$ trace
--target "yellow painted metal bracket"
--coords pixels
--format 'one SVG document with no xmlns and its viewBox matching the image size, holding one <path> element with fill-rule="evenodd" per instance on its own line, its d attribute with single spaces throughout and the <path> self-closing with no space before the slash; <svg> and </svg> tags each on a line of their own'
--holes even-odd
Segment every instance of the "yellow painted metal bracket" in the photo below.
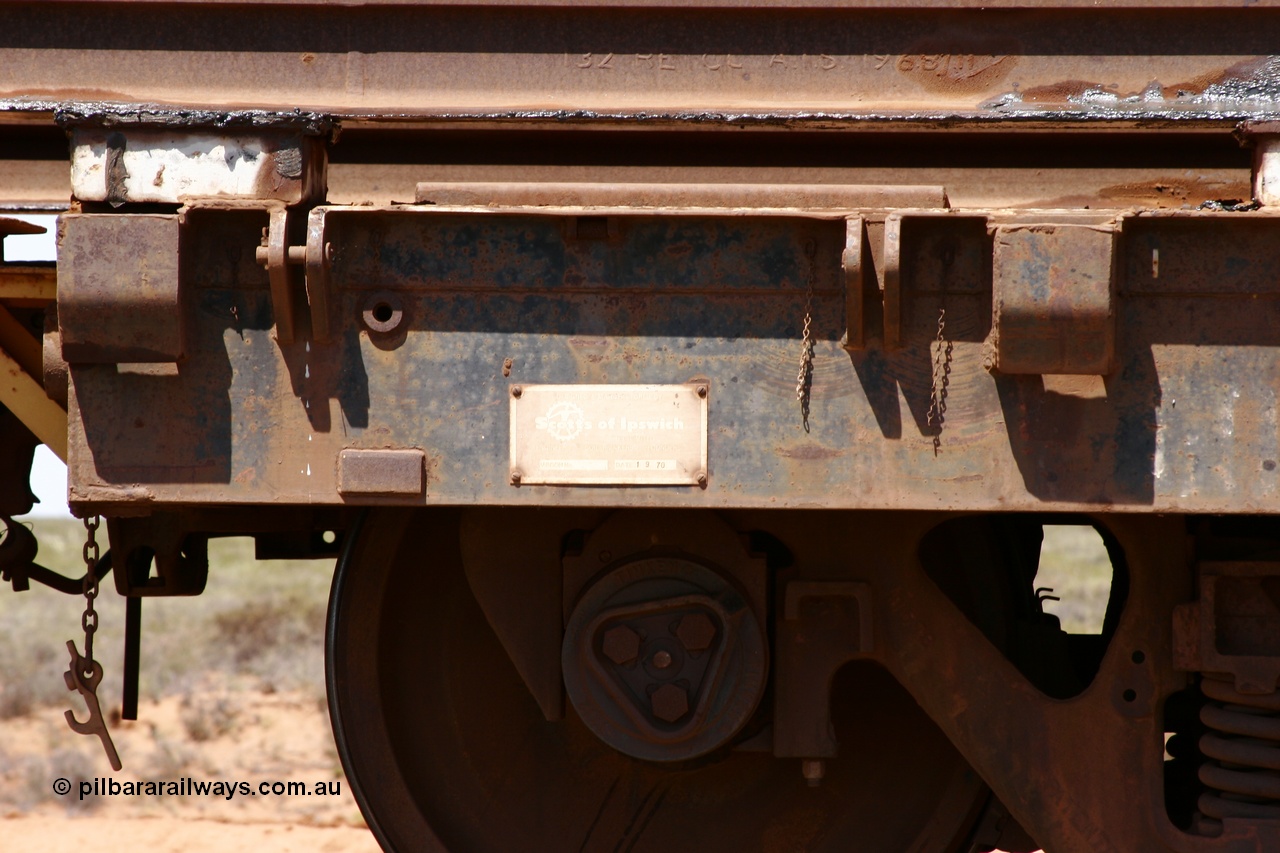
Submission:
<svg viewBox="0 0 1280 853">
<path fill-rule="evenodd" d="M 58 404 L 47 396 L 42 386 L 7 352 L 0 350 L 0 401 L 11 411 L 52 451 L 65 463 L 67 456 L 67 442 L 68 414 Z"/>
<path fill-rule="evenodd" d="M 0 299 L 52 300 L 56 299 L 56 270 L 52 267 L 26 266 L 6 266 L 0 273 Z"/>
<path fill-rule="evenodd" d="M 43 359 L 42 342 L 30 332 L 4 307 L 0 306 L 0 349 L 8 352 L 29 375 L 40 378 L 43 374 Z"/>
</svg>

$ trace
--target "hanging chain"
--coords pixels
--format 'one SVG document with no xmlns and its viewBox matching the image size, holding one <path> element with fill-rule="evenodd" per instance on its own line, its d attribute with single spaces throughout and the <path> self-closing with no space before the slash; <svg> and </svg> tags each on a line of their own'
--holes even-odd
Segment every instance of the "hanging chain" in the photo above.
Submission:
<svg viewBox="0 0 1280 853">
<path fill-rule="evenodd" d="M 945 336 L 946 309 L 940 308 L 934 352 L 931 388 L 931 400 L 927 418 L 928 425 L 938 427 L 933 439 L 933 448 L 936 457 L 941 447 L 941 431 L 945 416 L 947 404 L 946 400 L 950 374 L 953 345 Z"/>
<path fill-rule="evenodd" d="M 99 592 L 99 583 L 96 570 L 100 557 L 99 549 L 96 539 L 96 532 L 100 526 L 100 516 L 83 519 L 87 537 L 81 552 L 86 566 L 86 572 L 82 585 L 82 590 L 85 600 L 85 609 L 82 615 L 82 627 L 85 634 L 84 653 L 85 674 L 90 675 L 94 661 L 93 654 L 93 638 L 98 626 L 97 613 L 95 609 L 95 600 Z"/>
<path fill-rule="evenodd" d="M 812 307 L 814 291 L 816 262 L 816 244 L 810 240 L 804 245 L 808 266 L 806 289 L 806 298 L 802 328 L 802 344 L 801 365 L 797 376 L 796 397 L 801 406 L 803 428 L 807 434 L 810 430 L 809 420 L 810 406 L 810 390 L 812 382 L 813 365 Z"/>
<path fill-rule="evenodd" d="M 73 641 L 66 642 L 70 658 L 69 670 L 63 674 L 68 689 L 79 693 L 85 702 L 89 717 L 83 722 L 77 720 L 73 711 L 67 710 L 64 715 L 70 728 L 77 733 L 99 736 L 113 770 L 119 771 L 123 766 L 109 733 L 96 692 L 103 675 L 102 666 L 93 659 L 93 638 L 98 626 L 98 617 L 94 603 L 99 591 L 97 568 L 101 558 L 95 536 L 101 522 L 99 516 L 84 519 L 87 536 L 82 552 L 86 567 L 82 588 L 86 603 L 81 622 L 85 637 L 85 654 L 81 657 Z"/>
</svg>

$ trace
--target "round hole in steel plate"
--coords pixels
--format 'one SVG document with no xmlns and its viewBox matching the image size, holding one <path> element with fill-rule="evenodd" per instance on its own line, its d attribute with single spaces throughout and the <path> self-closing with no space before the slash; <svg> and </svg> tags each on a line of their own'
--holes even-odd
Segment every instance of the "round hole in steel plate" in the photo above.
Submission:
<svg viewBox="0 0 1280 853">
<path fill-rule="evenodd" d="M 391 294 L 383 293 L 371 296 L 366 303 L 362 313 L 362 319 L 365 326 L 372 332 L 387 333 L 397 330 L 404 321 L 404 312 L 402 304 L 398 297 Z"/>
</svg>

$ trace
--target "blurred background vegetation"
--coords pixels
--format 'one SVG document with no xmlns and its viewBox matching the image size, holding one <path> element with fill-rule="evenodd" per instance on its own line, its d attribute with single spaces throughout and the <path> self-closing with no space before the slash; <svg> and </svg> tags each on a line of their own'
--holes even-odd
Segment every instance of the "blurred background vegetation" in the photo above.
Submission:
<svg viewBox="0 0 1280 853">
<path fill-rule="evenodd" d="M 323 645 L 324 623 L 334 560 L 255 562 L 251 538 L 212 539 L 209 548 L 210 569 L 207 590 L 199 597 L 143 599 L 140 697 L 144 700 L 185 693 L 210 673 L 222 673 L 245 686 L 264 691 L 301 690 L 321 701 L 324 697 Z M 74 639 L 83 652 L 80 620 L 84 598 L 63 594 L 33 582 L 28 592 L 0 591 L 0 719 L 23 715 L 37 707 L 67 702 L 70 697 L 62 678 L 69 659 L 64 641 Z M 97 603 L 100 627 L 95 637 L 95 656 L 104 664 L 104 679 L 99 691 L 104 709 L 120 703 L 123 647 L 124 599 L 114 593 L 112 576 L 108 575 Z M 84 574 L 82 551 L 85 533 L 82 523 L 75 519 L 39 518 L 28 520 L 40 543 L 37 563 L 76 578 Z"/>
</svg>

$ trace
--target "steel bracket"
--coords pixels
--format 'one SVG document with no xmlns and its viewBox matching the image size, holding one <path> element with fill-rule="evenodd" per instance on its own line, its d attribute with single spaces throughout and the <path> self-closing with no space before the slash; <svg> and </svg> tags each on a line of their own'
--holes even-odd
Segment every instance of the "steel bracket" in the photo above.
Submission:
<svg viewBox="0 0 1280 853">
<path fill-rule="evenodd" d="M 107 522 L 109 538 L 120 567 L 115 576 L 117 591 L 124 596 L 192 596 L 204 592 L 208 574 L 208 535 L 186 531 L 181 523 L 181 516 L 173 513 L 157 513 L 150 516 L 138 518 L 110 518 Z"/>
<path fill-rule="evenodd" d="M 919 282 L 932 281 L 933 297 L 970 295 L 989 286 L 990 259 L 988 250 L 979 258 L 969 237 L 987 223 L 987 215 L 956 212 L 948 209 L 895 211 L 885 218 L 883 244 L 883 294 L 884 348 L 889 351 L 903 349 L 910 319 L 912 296 L 920 296 Z"/>
<path fill-rule="evenodd" d="M 992 328 L 989 341 L 991 366 L 1005 374 L 1051 374 L 1108 375 L 1115 369 L 1116 337 L 1116 229 L 1110 225 L 1049 223 L 1001 225 L 994 229 L 992 284 Z"/>
<path fill-rule="evenodd" d="M 833 673 L 847 662 L 872 654 L 873 645 L 871 585 L 865 582 L 793 580 L 785 584 L 781 619 L 776 624 L 774 727 L 773 754 L 778 757 L 829 758 L 839 754 L 830 713 L 830 689 Z"/>
<path fill-rule="evenodd" d="M 181 360 L 185 353 L 185 335 L 181 299 L 182 283 L 180 249 L 181 215 L 127 214 L 66 214 L 59 218 L 57 305 L 63 358 L 70 364 L 169 363 Z"/>
<path fill-rule="evenodd" d="M 1221 674 L 1233 677 L 1236 690 L 1244 694 L 1269 694 L 1280 688 L 1280 562 L 1212 562 L 1199 565 L 1199 601 L 1178 606 L 1174 611 L 1173 626 L 1175 667 L 1185 671 Z"/>
<path fill-rule="evenodd" d="M 865 283 L 866 271 L 871 268 L 865 221 L 861 216 L 849 218 L 846 223 L 846 242 L 841 258 L 841 265 L 845 290 L 846 329 L 841 345 L 847 352 L 865 349 L 866 341 L 865 316 Z"/>
<path fill-rule="evenodd" d="M 331 335 L 328 272 L 333 250 L 324 240 L 324 211 L 311 210 L 306 225 L 306 242 L 301 245 L 291 245 L 290 234 L 294 222 L 291 209 L 280 206 L 269 210 L 269 225 L 264 234 L 263 244 L 256 249 L 256 260 L 267 269 L 276 321 L 276 339 L 282 345 L 292 344 L 297 337 L 300 311 L 297 296 L 297 269 L 303 268 L 306 298 L 310 307 L 311 339 L 318 343 L 329 342 Z"/>
</svg>

